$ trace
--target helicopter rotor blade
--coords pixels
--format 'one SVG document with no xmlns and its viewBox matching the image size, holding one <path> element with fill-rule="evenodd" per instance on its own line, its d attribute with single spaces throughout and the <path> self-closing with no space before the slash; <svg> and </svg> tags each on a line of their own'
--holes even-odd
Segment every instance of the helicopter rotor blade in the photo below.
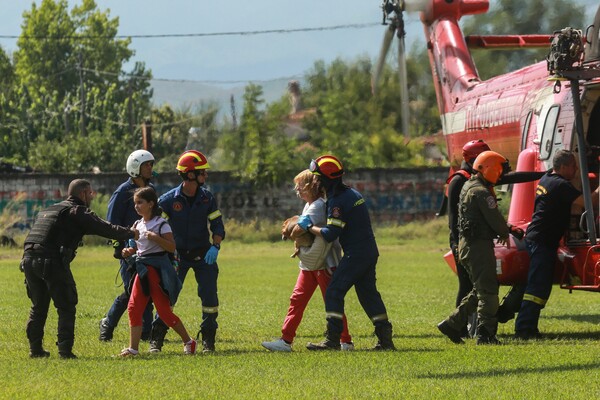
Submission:
<svg viewBox="0 0 600 400">
<path fill-rule="evenodd" d="M 372 78 L 371 83 L 372 94 L 375 95 L 377 91 L 377 85 L 381 75 L 381 73 L 385 64 L 386 57 L 390 47 L 392 41 L 394 37 L 394 30 L 392 26 L 389 26 L 386 30 L 377 62 L 374 71 Z"/>
<path fill-rule="evenodd" d="M 409 100 L 408 93 L 407 70 L 407 66 L 405 50 L 405 43 L 404 36 L 400 36 L 398 42 L 398 74 L 401 93 L 401 112 L 403 133 L 405 137 L 409 137 Z"/>
</svg>

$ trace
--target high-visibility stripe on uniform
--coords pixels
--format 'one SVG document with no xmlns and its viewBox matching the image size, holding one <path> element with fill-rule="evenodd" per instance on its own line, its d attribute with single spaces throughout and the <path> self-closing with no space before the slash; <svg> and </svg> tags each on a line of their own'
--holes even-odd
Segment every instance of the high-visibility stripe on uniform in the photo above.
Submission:
<svg viewBox="0 0 600 400">
<path fill-rule="evenodd" d="M 376 315 L 372 317 L 371 318 L 372 322 L 375 322 L 383 320 L 388 320 L 388 317 L 386 313 L 382 314 Z"/>
<path fill-rule="evenodd" d="M 222 215 L 220 211 L 221 210 L 217 210 L 212 213 L 208 215 L 208 219 L 212 221 L 213 220 L 221 216 Z"/>
<path fill-rule="evenodd" d="M 364 198 L 362 198 L 360 199 L 354 203 L 353 207 L 355 207 L 364 203 L 365 203 L 365 202 Z"/>
<path fill-rule="evenodd" d="M 345 227 L 346 223 L 341 220 L 333 218 L 329 218 L 327 221 L 327 224 L 337 226 L 343 228 Z"/>
<path fill-rule="evenodd" d="M 332 312 L 326 312 L 326 318 L 333 318 L 342 320 L 343 319 L 343 315 L 342 313 Z"/>
<path fill-rule="evenodd" d="M 205 313 L 211 314 L 214 313 L 218 313 L 218 306 L 214 306 L 216 307 L 202 307 L 202 312 Z"/>
<path fill-rule="evenodd" d="M 545 306 L 547 299 L 543 299 L 535 296 L 531 294 L 524 294 L 523 299 L 525 301 L 530 301 L 542 306 Z"/>
</svg>

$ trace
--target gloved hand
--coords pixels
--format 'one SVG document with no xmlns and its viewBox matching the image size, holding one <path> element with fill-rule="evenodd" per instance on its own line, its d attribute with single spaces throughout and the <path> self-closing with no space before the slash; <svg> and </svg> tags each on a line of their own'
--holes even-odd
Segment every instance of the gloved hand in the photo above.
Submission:
<svg viewBox="0 0 600 400">
<path fill-rule="evenodd" d="M 219 251 L 219 250 L 216 246 L 212 245 L 205 255 L 204 260 L 207 264 L 211 265 L 215 263 L 216 262 Z"/>
<path fill-rule="evenodd" d="M 519 240 L 522 240 L 525 234 L 525 232 L 521 228 L 513 226 L 514 225 L 509 224 L 509 233 Z"/>
<path fill-rule="evenodd" d="M 301 215 L 298 219 L 297 224 L 299 226 L 303 229 L 306 230 L 308 230 L 313 224 L 309 216 L 305 215 Z"/>
</svg>

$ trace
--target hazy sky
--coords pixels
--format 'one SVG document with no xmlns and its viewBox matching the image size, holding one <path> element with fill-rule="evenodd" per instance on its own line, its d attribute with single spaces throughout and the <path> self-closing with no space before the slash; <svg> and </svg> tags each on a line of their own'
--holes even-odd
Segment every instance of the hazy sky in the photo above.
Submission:
<svg viewBox="0 0 600 400">
<path fill-rule="evenodd" d="M 136 52 L 133 61 L 144 61 L 153 72 L 154 78 L 202 81 L 233 81 L 264 80 L 301 75 L 310 68 L 317 59 L 330 61 L 339 56 L 345 59 L 353 59 L 360 55 L 368 55 L 374 59 L 378 53 L 384 29 L 380 24 L 369 27 L 322 31 L 266 34 L 193 37 L 134 38 L 131 46 Z M 110 9 L 111 17 L 120 17 L 120 35 L 195 34 L 327 27 L 354 24 L 376 24 L 381 21 L 380 0 L 257 0 L 235 1 L 201 0 L 96 0 L 99 10 Z M 23 10 L 30 9 L 32 0 L 0 0 L 0 35 L 20 35 Z M 409 42 L 424 38 L 418 15 L 410 15 L 408 19 Z M 0 44 L 7 52 L 15 49 L 15 39 L 0 39 Z M 581 3 L 596 3 L 592 0 L 577 0 Z M 78 3 L 70 0 L 70 4 Z"/>
</svg>

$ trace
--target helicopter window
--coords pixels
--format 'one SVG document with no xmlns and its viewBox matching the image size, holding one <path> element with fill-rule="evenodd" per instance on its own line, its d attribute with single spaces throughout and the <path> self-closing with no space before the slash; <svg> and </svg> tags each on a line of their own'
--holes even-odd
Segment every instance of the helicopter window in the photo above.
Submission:
<svg viewBox="0 0 600 400">
<path fill-rule="evenodd" d="M 534 111 L 530 111 L 527 115 L 525 123 L 523 129 L 521 144 L 521 149 L 519 150 L 523 151 L 526 148 L 527 144 L 528 135 L 532 118 L 533 112 Z"/>
<path fill-rule="evenodd" d="M 540 160 L 548 160 L 552 153 L 554 140 L 554 136 L 556 131 L 556 125 L 558 117 L 559 111 L 559 106 L 555 105 L 549 109 L 545 119 L 543 131 L 541 136 L 540 145 Z"/>
</svg>

